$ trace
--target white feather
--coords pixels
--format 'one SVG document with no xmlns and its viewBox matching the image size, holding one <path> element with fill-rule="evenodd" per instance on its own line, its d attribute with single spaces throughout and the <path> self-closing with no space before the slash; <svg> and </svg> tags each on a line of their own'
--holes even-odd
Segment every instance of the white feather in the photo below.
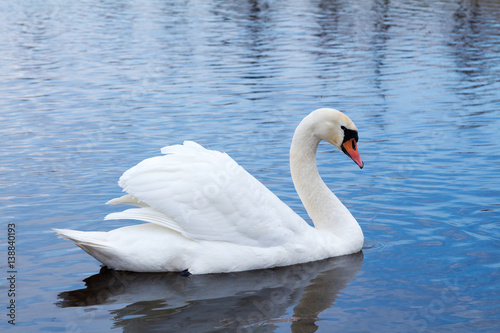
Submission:
<svg viewBox="0 0 500 333">
<path fill-rule="evenodd" d="M 126 192 L 144 202 L 158 212 L 168 216 L 167 220 L 176 222 L 175 228 L 169 223 L 156 223 L 146 217 L 151 211 L 144 211 L 144 221 L 160 224 L 178 231 L 188 238 L 198 240 L 223 241 L 252 246 L 263 246 L 280 245 L 295 232 L 304 229 L 303 221 L 289 207 L 227 155 L 216 151 L 207 150 L 195 143 L 187 141 L 181 146 L 166 147 L 162 150 L 166 155 L 147 159 L 125 172 L 118 183 Z"/>
</svg>

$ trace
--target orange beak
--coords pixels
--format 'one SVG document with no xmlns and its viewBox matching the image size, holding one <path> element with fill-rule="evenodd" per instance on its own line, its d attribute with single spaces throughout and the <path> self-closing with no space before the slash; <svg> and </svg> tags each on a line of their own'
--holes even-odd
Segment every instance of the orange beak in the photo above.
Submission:
<svg viewBox="0 0 500 333">
<path fill-rule="evenodd" d="M 363 168 L 364 164 L 361 158 L 357 149 L 357 145 L 356 141 L 353 137 L 352 139 L 348 140 L 342 144 L 342 151 L 347 155 L 361 168 Z"/>
</svg>

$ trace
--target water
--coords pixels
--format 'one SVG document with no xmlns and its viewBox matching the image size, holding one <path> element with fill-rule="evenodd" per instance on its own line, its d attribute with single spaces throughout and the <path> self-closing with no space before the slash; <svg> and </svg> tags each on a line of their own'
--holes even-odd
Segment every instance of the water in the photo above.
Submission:
<svg viewBox="0 0 500 333">
<path fill-rule="evenodd" d="M 2 284 L 0 328 L 27 332 L 178 331 L 275 332 L 403 332 L 494 332 L 500 324 L 499 250 L 500 242 L 500 4 L 495 1 L 173 1 L 32 1 L 0 2 L 0 136 Z M 323 177 L 360 222 L 367 240 L 362 254 L 273 270 L 183 278 L 173 274 L 136 274 L 101 270 L 99 263 L 68 241 L 57 239 L 50 229 L 109 230 L 132 222 L 101 220 L 115 208 L 103 204 L 121 193 L 116 183 L 121 173 L 143 159 L 158 154 L 161 147 L 191 139 L 213 149 L 227 152 L 302 216 L 308 218 L 291 184 L 287 159 L 294 126 L 311 110 L 327 106 L 345 111 L 359 127 L 359 148 L 366 165 L 363 170 L 328 145 L 321 145 L 317 160 Z M 15 223 L 15 296 L 8 297 L 7 225 Z M 7 306 L 12 298 L 16 305 L 15 327 L 8 323 Z"/>
</svg>

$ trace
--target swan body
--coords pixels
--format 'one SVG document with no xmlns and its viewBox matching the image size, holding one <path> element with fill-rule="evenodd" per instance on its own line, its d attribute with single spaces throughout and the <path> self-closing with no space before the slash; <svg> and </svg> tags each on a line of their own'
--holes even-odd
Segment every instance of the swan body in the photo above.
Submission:
<svg viewBox="0 0 500 333">
<path fill-rule="evenodd" d="M 107 203 L 132 205 L 137 207 L 107 215 L 105 219 L 134 219 L 147 223 L 119 228 L 108 232 L 87 232 L 64 229 L 54 229 L 60 236 L 70 240 L 105 265 L 112 269 L 142 272 L 187 271 L 192 274 L 232 272 L 291 265 L 359 252 L 364 240 L 361 228 L 349 211 L 322 181 L 316 166 L 316 151 L 320 141 L 325 140 L 342 150 L 362 168 L 363 164 L 357 150 L 357 128 L 347 116 L 337 110 L 324 108 L 312 112 L 298 126 L 293 137 L 290 153 L 291 174 L 298 194 L 315 226 L 311 227 L 289 207 L 225 153 L 205 149 L 197 143 L 186 141 L 181 145 L 168 146 L 161 150 L 164 155 L 146 159 L 125 172 L 118 182 L 127 194 Z"/>
</svg>

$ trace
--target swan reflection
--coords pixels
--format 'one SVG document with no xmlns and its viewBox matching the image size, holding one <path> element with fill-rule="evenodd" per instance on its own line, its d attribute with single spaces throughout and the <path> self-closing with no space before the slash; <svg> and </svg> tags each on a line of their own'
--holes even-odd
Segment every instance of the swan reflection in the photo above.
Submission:
<svg viewBox="0 0 500 333">
<path fill-rule="evenodd" d="M 274 332 L 279 323 L 290 322 L 292 332 L 314 332 L 318 328 L 315 324 L 320 313 L 332 306 L 341 290 L 346 287 L 360 269 L 363 261 L 363 254 L 361 252 L 353 255 L 338 257 L 299 265 L 263 270 L 223 274 L 197 275 L 183 277 L 176 273 L 139 273 L 119 271 L 104 268 L 97 274 L 84 279 L 87 288 L 59 293 L 58 307 L 80 307 L 107 304 L 117 305 L 111 312 L 115 328 L 123 328 L 123 332 L 176 332 L 183 330 L 197 332 L 220 331 L 243 332 Z"/>
</svg>

